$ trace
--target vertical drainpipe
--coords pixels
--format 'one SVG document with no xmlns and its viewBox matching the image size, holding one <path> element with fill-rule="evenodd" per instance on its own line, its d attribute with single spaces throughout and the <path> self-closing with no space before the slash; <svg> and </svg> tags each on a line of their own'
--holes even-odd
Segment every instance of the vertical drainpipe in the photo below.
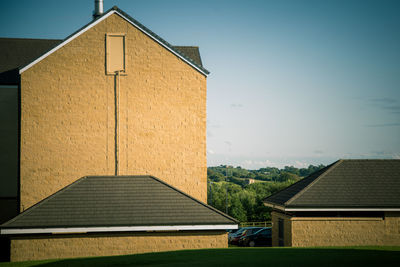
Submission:
<svg viewBox="0 0 400 267">
<path fill-rule="evenodd" d="M 119 124 L 119 116 L 120 96 L 120 71 L 115 71 L 115 175 L 118 176 L 119 174 Z"/>
</svg>

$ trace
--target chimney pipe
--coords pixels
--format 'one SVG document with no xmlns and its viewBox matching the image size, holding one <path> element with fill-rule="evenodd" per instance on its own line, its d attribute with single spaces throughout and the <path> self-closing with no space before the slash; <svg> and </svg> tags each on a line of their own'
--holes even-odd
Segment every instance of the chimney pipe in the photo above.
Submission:
<svg viewBox="0 0 400 267">
<path fill-rule="evenodd" d="M 93 14 L 93 19 L 95 19 L 103 14 L 103 0 L 96 0 L 94 1 L 95 7 Z"/>
</svg>

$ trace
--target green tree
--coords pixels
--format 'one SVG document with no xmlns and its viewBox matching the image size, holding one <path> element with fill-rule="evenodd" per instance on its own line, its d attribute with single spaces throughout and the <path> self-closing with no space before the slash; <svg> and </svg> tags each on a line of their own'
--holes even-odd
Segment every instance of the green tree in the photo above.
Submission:
<svg viewBox="0 0 400 267">
<path fill-rule="evenodd" d="M 291 166 L 280 170 L 276 168 L 268 167 L 257 170 L 247 170 L 240 167 L 232 168 L 225 165 L 215 167 L 209 167 L 207 172 L 208 176 L 208 204 L 223 212 L 226 212 L 231 216 L 241 221 L 263 221 L 270 220 L 270 215 L 271 209 L 264 205 L 263 200 L 267 197 L 281 190 L 299 180 L 303 176 L 309 175 L 312 171 L 316 171 L 324 167 L 323 165 L 316 166 L 310 165 L 308 168 L 298 169 Z M 253 178 L 264 181 L 247 185 L 244 178 Z M 226 178 L 226 173 L 229 176 Z"/>
</svg>

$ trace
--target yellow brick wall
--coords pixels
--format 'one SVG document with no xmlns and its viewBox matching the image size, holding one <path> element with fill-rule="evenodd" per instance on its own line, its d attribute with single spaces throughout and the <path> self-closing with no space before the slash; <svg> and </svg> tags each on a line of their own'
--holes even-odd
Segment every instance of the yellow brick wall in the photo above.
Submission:
<svg viewBox="0 0 400 267">
<path fill-rule="evenodd" d="M 208 232 L 203 232 L 150 233 L 134 234 L 114 234 L 110 236 L 100 234 L 83 236 L 76 235 L 72 236 L 28 237 L 21 238 L 15 237 L 11 239 L 11 261 L 19 261 L 81 257 L 122 255 L 155 252 L 189 249 L 218 248 L 226 248 L 228 245 L 226 232 L 222 231 Z"/>
<path fill-rule="evenodd" d="M 326 217 L 289 217 L 277 212 L 273 212 L 273 245 L 277 246 L 278 239 L 277 218 L 281 217 L 290 222 L 292 226 L 288 235 L 291 239 L 291 244 L 285 242 L 286 246 L 300 247 L 321 246 L 366 246 L 370 245 L 387 246 L 400 246 L 400 212 L 385 212 L 384 218 L 380 217 L 353 217 L 355 218 L 339 217 L 328 218 Z"/>
<path fill-rule="evenodd" d="M 147 174 L 155 176 L 202 201 L 206 200 L 206 77 L 158 44 L 120 17 L 114 14 L 21 74 L 21 211 L 24 210 L 83 176 L 92 175 L 114 175 L 115 157 L 114 136 L 115 118 L 114 94 L 115 76 L 105 75 L 105 33 L 126 33 L 127 57 L 126 76 L 120 76 L 120 111 L 119 118 L 120 128 L 119 163 L 120 175 L 140 175 Z"/>
<path fill-rule="evenodd" d="M 292 242 L 291 233 L 291 221 L 290 219 L 291 217 L 281 213 L 275 212 L 271 212 L 272 224 L 272 246 L 279 246 L 279 219 L 283 219 L 284 229 L 284 246 L 291 246 L 291 240 Z"/>
</svg>

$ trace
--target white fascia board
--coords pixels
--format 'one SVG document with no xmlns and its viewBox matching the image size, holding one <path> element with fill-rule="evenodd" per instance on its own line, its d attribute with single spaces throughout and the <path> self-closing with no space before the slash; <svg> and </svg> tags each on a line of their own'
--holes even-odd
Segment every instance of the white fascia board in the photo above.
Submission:
<svg viewBox="0 0 400 267">
<path fill-rule="evenodd" d="M 286 208 L 283 210 L 288 211 L 400 211 L 400 208 Z"/>
<path fill-rule="evenodd" d="M 178 231 L 201 230 L 220 230 L 239 229 L 237 224 L 227 225 L 189 225 L 155 226 L 136 226 L 114 227 L 82 227 L 60 228 L 42 228 L 20 229 L 1 229 L 0 233 L 5 235 L 9 234 L 62 234 L 85 233 L 108 232 L 127 232 L 150 231 Z"/>
<path fill-rule="evenodd" d="M 116 11 L 116 13 L 127 21 L 142 32 L 149 37 L 158 43 L 165 48 L 178 57 L 191 66 L 200 72 L 207 77 L 208 76 L 205 72 L 189 61 L 173 50 L 169 47 L 165 45 L 165 44 L 161 42 L 153 36 L 132 21 L 127 18 L 123 15 Z"/>
<path fill-rule="evenodd" d="M 59 49 L 73 40 L 88 30 L 107 18 L 108 17 L 113 14 L 116 13 L 149 37 L 158 43 L 177 56 L 185 62 L 200 72 L 207 77 L 207 73 L 206 73 L 195 65 L 167 46 L 154 37 L 146 31 L 136 24 L 114 9 L 113 11 L 111 11 L 106 15 L 105 15 L 91 24 L 81 30 L 52 49 L 35 60 L 19 70 L 19 74 L 22 74 L 23 72 L 42 60 Z"/>
<path fill-rule="evenodd" d="M 90 29 L 116 12 L 114 9 L 113 11 L 111 11 L 106 15 L 105 15 L 99 19 L 89 25 L 73 35 L 52 49 L 35 60 L 19 70 L 19 74 L 22 74 L 23 72 L 42 60 L 59 49 L 64 46 Z"/>
</svg>

